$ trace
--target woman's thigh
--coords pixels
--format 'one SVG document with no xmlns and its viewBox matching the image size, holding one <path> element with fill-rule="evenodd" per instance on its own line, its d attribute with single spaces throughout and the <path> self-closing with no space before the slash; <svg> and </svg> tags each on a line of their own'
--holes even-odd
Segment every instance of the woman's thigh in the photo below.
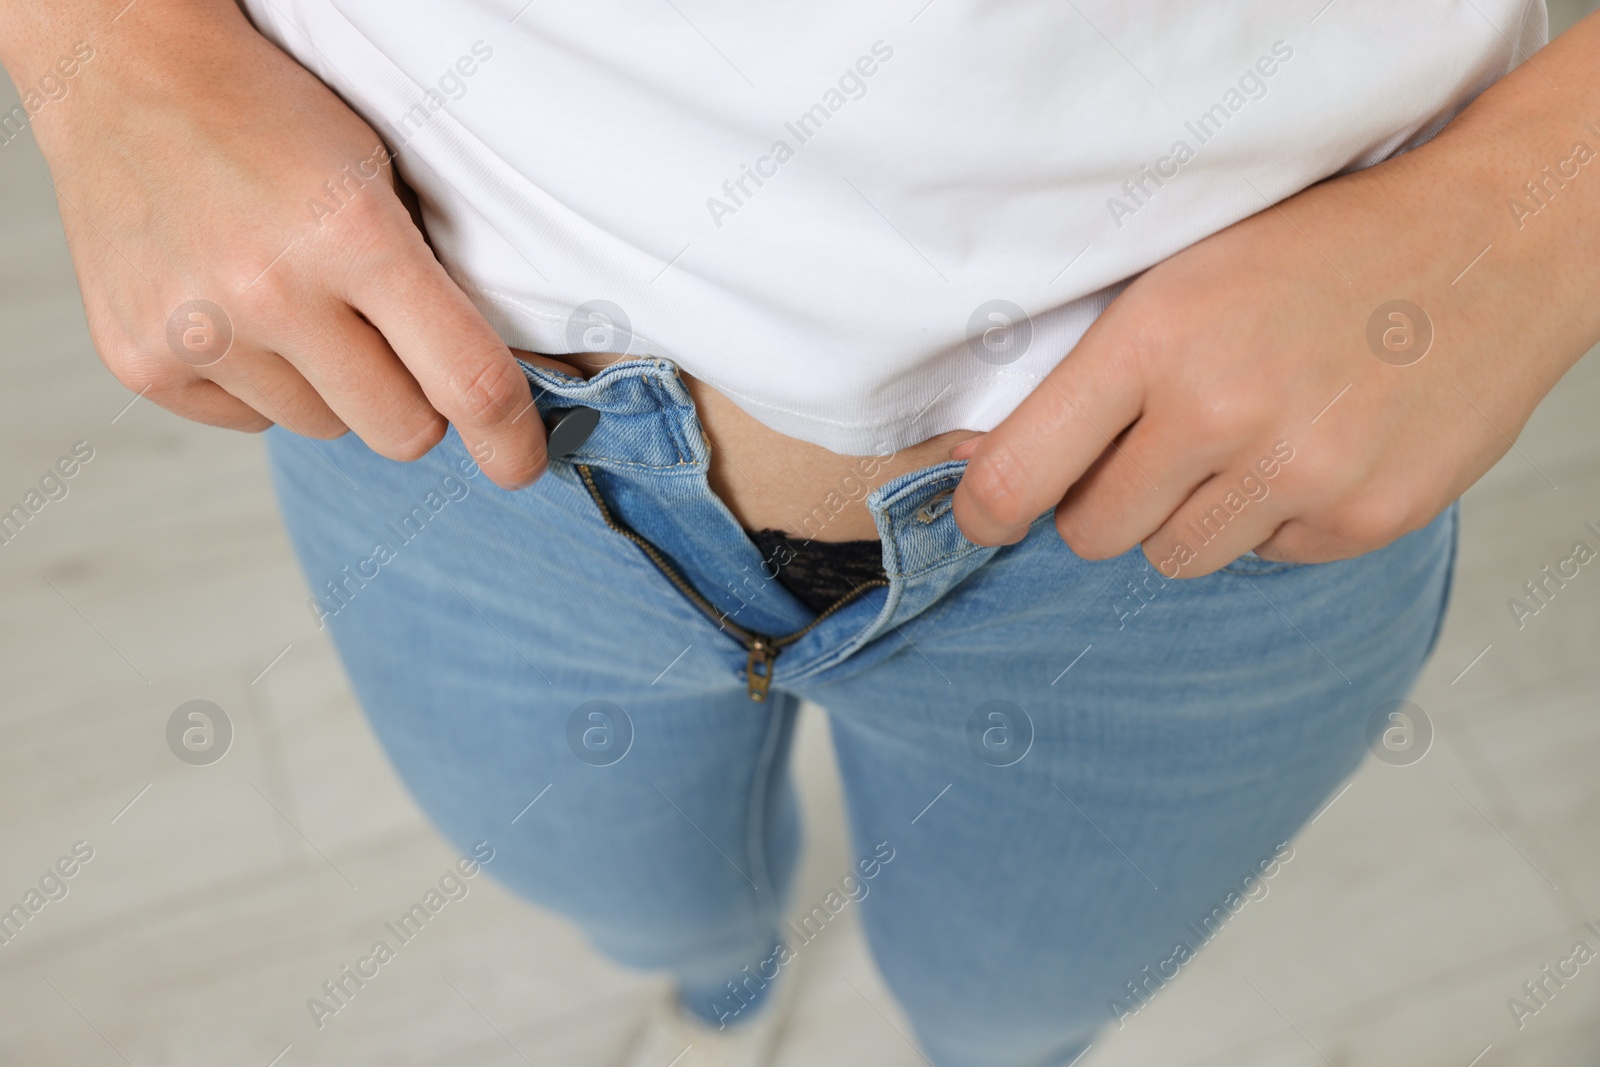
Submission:
<svg viewBox="0 0 1600 1067">
<path fill-rule="evenodd" d="M 447 836 L 464 846 L 483 838 L 497 850 L 489 872 L 518 891 L 575 919 L 598 945 L 622 962 L 671 968 L 687 979 L 717 983 L 755 953 L 765 954 L 797 848 L 798 822 L 784 769 L 796 702 L 784 697 L 753 707 L 713 627 L 669 588 L 632 545 L 607 529 L 582 491 L 558 476 L 518 493 L 502 492 L 478 472 L 455 434 L 414 465 L 383 460 L 352 437 L 317 443 L 274 430 L 268 437 L 282 510 L 315 598 L 307 609 L 329 627 L 368 719 L 413 796 Z"/>
<path fill-rule="evenodd" d="M 923 615 L 888 636 L 872 662 L 844 663 L 803 690 L 830 711 L 858 853 L 885 841 L 896 852 L 863 904 L 864 925 L 880 964 L 940 1067 L 1041 1067 L 1071 1060 L 1100 1027 L 1136 1013 L 1293 855 L 1287 842 L 1356 766 L 1369 746 L 1369 725 L 1407 692 L 1432 644 L 1447 595 L 1455 525 L 1454 508 L 1428 527 L 1374 554 L 1338 563 L 1294 568 L 1249 558 L 1205 579 L 1164 582 L 1137 550 L 1117 560 L 1089 564 L 1071 555 L 1044 519 L 1021 544 L 998 554 Z"/>
</svg>

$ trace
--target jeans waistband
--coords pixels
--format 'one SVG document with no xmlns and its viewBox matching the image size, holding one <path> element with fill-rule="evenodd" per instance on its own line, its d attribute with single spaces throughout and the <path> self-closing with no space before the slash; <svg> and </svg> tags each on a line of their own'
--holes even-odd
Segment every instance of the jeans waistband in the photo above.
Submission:
<svg viewBox="0 0 1600 1067">
<path fill-rule="evenodd" d="M 590 438 L 556 465 L 585 465 L 623 479 L 636 491 L 659 494 L 663 507 L 685 504 L 684 522 L 698 525 L 675 543 L 671 528 L 659 525 L 653 539 L 661 550 L 674 557 L 692 583 L 724 612 L 746 612 L 757 628 L 778 634 L 810 622 L 809 612 L 780 590 L 751 605 L 724 594 L 724 575 L 759 564 L 759 553 L 736 520 L 705 483 L 711 456 L 693 401 L 674 363 L 660 357 L 620 360 L 587 379 L 524 363 L 541 416 L 581 404 L 601 412 L 601 420 Z M 882 540 L 888 589 L 831 618 L 795 646 L 782 673 L 788 677 L 823 669 L 874 637 L 920 613 L 998 551 L 973 544 L 956 528 L 950 501 L 966 463 L 951 460 L 898 476 L 863 497 Z M 842 506 L 850 492 L 843 487 L 814 504 L 825 513 Z M 692 509 L 704 506 L 709 512 L 691 519 Z M 806 537 L 806 531 L 790 530 L 791 536 Z"/>
</svg>

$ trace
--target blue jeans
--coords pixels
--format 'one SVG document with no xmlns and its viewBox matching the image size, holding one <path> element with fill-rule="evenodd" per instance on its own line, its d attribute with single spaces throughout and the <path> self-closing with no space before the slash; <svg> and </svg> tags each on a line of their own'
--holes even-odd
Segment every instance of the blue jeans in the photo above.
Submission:
<svg viewBox="0 0 1600 1067">
<path fill-rule="evenodd" d="M 887 581 L 816 617 L 785 590 L 707 481 L 708 455 L 691 400 L 671 363 L 631 359 L 585 380 L 529 367 L 541 412 L 581 403 L 603 412 L 592 438 L 529 491 L 505 492 L 488 483 L 455 433 L 413 465 L 382 460 L 352 435 L 331 443 L 268 435 L 282 509 L 315 596 L 308 609 L 328 625 L 376 733 L 421 806 L 459 848 L 487 839 L 497 851 L 489 872 L 528 898 L 568 916 L 612 959 L 675 974 L 689 1007 L 713 1022 L 749 1018 L 774 976 L 846 907 L 858 910 L 879 966 L 939 1067 L 1042 1067 L 1070 1062 L 1101 1028 L 1132 1016 L 1294 855 L 1287 842 L 1364 756 L 1374 711 L 1406 694 L 1435 638 L 1448 591 L 1456 510 L 1382 550 L 1350 561 L 1297 567 L 1249 557 L 1201 580 L 1164 580 L 1137 550 L 1103 563 L 1077 559 L 1042 516 L 1020 544 L 986 549 L 964 539 L 948 507 L 962 464 L 950 462 L 898 477 L 867 496 L 883 542 Z M 822 901 L 788 900 L 801 834 L 786 758 L 800 699 L 826 708 L 844 784 L 856 862 Z"/>
</svg>

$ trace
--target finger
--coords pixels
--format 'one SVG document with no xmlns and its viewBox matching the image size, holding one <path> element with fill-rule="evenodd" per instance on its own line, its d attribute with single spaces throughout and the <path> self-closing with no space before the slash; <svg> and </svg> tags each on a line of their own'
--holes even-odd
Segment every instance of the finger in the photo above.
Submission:
<svg viewBox="0 0 1600 1067">
<path fill-rule="evenodd" d="M 337 438 L 349 429 L 296 368 L 276 353 L 253 348 L 241 350 L 236 348 L 220 361 L 205 367 L 202 372 L 206 378 L 274 422 L 302 436 L 324 439 Z"/>
<path fill-rule="evenodd" d="M 447 421 L 431 404 L 424 391 L 381 334 L 352 309 L 341 303 L 313 319 L 319 324 L 315 332 L 280 344 L 286 358 L 333 412 L 375 452 L 394 460 L 411 461 L 423 456 L 445 436 Z"/>
<path fill-rule="evenodd" d="M 272 420 L 214 383 L 200 379 L 193 379 L 148 395 L 160 406 L 184 418 L 207 425 L 244 432 L 259 433 L 273 425 Z"/>
<path fill-rule="evenodd" d="M 1062 538 L 1080 559 L 1100 560 L 1118 557 L 1156 532 L 1200 485 L 1226 465 L 1221 445 L 1197 445 L 1186 436 L 1180 437 L 1185 424 L 1146 413 L 1073 484 L 1055 513 L 1055 525 Z"/>
<path fill-rule="evenodd" d="M 1071 486 L 1139 414 L 1143 396 L 1142 383 L 1125 361 L 1097 346 L 1079 345 L 1001 424 L 978 441 L 954 495 L 953 510 L 958 526 L 973 543 L 990 545 L 1005 543 L 1024 533 L 1032 520 L 1059 502 Z"/>
<path fill-rule="evenodd" d="M 1360 554 L 1325 529 L 1312 522 L 1296 518 L 1285 522 L 1254 550 L 1262 558 L 1275 561 L 1298 563 L 1313 563 L 1328 562 Z"/>
<path fill-rule="evenodd" d="M 421 387 L 432 406 L 453 423 L 489 478 L 506 489 L 530 485 L 547 465 L 542 423 L 529 412 L 533 402 L 527 378 L 506 346 L 413 232 L 406 243 L 392 242 L 372 261 L 353 270 L 347 299 L 379 330 Z"/>
<path fill-rule="evenodd" d="M 1230 467 L 1228 471 L 1205 480 L 1143 545 L 1147 559 L 1166 578 L 1199 578 L 1224 567 L 1272 536 L 1277 527 L 1289 518 L 1287 503 L 1246 468 Z"/>
<path fill-rule="evenodd" d="M 1315 510 L 1301 512 L 1279 527 L 1256 548 L 1257 553 L 1267 559 L 1298 563 L 1320 563 L 1352 558 L 1385 547 L 1399 538 L 1428 524 L 1439 512 L 1420 503 L 1416 495 L 1403 487 L 1390 487 L 1368 481 L 1359 495 L 1334 498 Z M 1442 499 L 1453 499 L 1456 494 L 1450 493 Z"/>
</svg>

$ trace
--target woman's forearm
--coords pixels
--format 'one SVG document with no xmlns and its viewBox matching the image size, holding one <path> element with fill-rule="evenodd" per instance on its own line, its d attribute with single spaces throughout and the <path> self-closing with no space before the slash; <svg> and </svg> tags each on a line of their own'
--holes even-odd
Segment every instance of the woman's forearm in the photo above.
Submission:
<svg viewBox="0 0 1600 1067">
<path fill-rule="evenodd" d="M 115 37 L 125 42 L 130 58 L 138 56 L 141 42 L 191 32 L 194 48 L 186 57 L 193 62 L 202 62 L 205 37 L 218 24 L 244 18 L 233 0 L 54 0 L 50 4 L 31 0 L 0 0 L 0 60 L 23 93 L 53 70 L 60 74 L 56 61 L 73 55 L 74 46 L 86 41 L 99 50 L 99 44 Z"/>
<path fill-rule="evenodd" d="M 21 0 L 0 0 L 0 61 L 13 80 L 20 102 L 0 118 L 0 142 L 9 141 L 30 127 L 53 168 L 71 164 L 75 141 L 85 141 L 92 156 L 109 115 L 134 114 L 126 105 L 193 92 L 202 101 L 209 80 L 219 73 L 215 68 L 237 52 L 229 43 L 256 32 L 233 0 L 65 0 L 47 5 Z"/>
<path fill-rule="evenodd" d="M 1505 386 L 1537 402 L 1581 355 L 1600 339 L 1600 71 L 1600 13 L 1586 18 L 1482 94 L 1430 143 L 1386 167 L 1374 168 L 1371 176 L 1416 205 L 1415 218 L 1435 233 L 1431 262 L 1417 264 L 1418 293 L 1411 295 L 1433 314 L 1444 346 L 1467 331 L 1494 329 L 1489 319 L 1512 313 L 1505 299 L 1536 309 L 1523 336 L 1526 343 L 1506 353 Z"/>
</svg>

